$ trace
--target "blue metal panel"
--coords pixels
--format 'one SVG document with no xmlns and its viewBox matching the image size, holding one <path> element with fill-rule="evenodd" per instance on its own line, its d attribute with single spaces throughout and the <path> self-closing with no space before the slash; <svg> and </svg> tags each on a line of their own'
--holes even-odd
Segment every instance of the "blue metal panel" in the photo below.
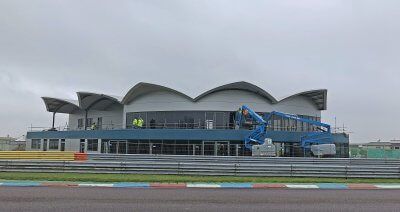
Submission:
<svg viewBox="0 0 400 212">
<path fill-rule="evenodd" d="M 209 140 L 214 141 L 218 140 L 243 141 L 246 136 L 252 132 L 249 130 L 215 130 L 193 129 L 126 129 L 124 130 L 109 130 L 65 131 L 52 131 L 30 132 L 27 133 L 27 138 L 30 139 L 52 139 L 50 138 L 59 139 L 123 139 L 136 139 L 167 140 Z M 299 132 L 270 131 L 268 135 L 274 142 L 299 142 L 301 137 L 307 133 Z M 337 135 L 334 135 L 334 140 L 343 143 L 348 143 L 348 138 L 341 134 Z"/>
</svg>

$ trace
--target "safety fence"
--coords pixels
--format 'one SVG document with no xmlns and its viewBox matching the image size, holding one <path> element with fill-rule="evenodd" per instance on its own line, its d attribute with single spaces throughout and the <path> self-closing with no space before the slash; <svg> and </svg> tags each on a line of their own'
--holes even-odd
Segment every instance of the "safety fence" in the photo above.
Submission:
<svg viewBox="0 0 400 212">
<path fill-rule="evenodd" d="M 11 159 L 15 160 L 20 159 L 44 160 L 53 160 L 70 161 L 75 159 L 75 152 L 65 151 L 17 151 L 0 151 L 0 159 Z"/>
<path fill-rule="evenodd" d="M 357 148 L 352 147 L 351 149 L 350 147 L 350 156 L 354 158 L 373 158 L 392 159 L 400 159 L 400 149 L 378 149 L 374 148 L 356 147 Z"/>
<path fill-rule="evenodd" d="M 349 165 L 309 164 L 278 164 L 258 163 L 254 164 L 248 163 L 223 163 L 201 162 L 165 162 L 159 161 L 135 162 L 131 161 L 119 162 L 91 161 L 82 162 L 70 161 L 36 161 L 14 160 L 0 160 L 0 172 L 18 172 L 63 173 L 99 173 L 103 174 L 107 173 L 122 174 L 156 174 L 179 175 L 227 176 L 253 176 L 266 177 L 270 176 L 289 177 L 328 177 L 351 178 L 400 178 L 400 166 Z"/>
<path fill-rule="evenodd" d="M 374 159 L 352 158 L 323 158 L 301 157 L 246 157 L 238 156 L 240 157 L 224 156 L 188 156 L 184 155 L 180 156 L 172 155 L 147 155 L 149 154 L 141 155 L 105 154 L 88 154 L 88 159 L 96 161 L 124 161 L 131 162 L 129 161 L 140 162 L 174 162 L 193 163 L 197 162 L 220 163 L 254 164 L 298 164 L 305 165 L 309 164 L 332 165 L 341 165 L 382 166 L 400 166 L 400 160 L 390 159 Z"/>
</svg>

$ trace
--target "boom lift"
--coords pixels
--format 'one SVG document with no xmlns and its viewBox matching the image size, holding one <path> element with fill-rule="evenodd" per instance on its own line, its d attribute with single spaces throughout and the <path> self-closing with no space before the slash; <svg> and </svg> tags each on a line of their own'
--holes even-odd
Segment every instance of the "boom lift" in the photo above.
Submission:
<svg viewBox="0 0 400 212">
<path fill-rule="evenodd" d="M 236 126 L 240 127 L 245 120 L 248 115 L 253 120 L 258 123 L 256 127 L 245 139 L 245 147 L 251 150 L 253 144 L 256 143 L 260 145 L 263 144 L 265 139 L 267 135 L 267 126 L 272 123 L 272 118 L 274 115 L 289 119 L 295 120 L 306 123 L 316 126 L 319 131 L 311 132 L 307 134 L 301 138 L 301 147 L 305 150 L 311 148 L 311 144 L 321 145 L 322 144 L 333 144 L 333 138 L 331 133 L 331 129 L 330 125 L 320 122 L 308 119 L 302 118 L 296 115 L 290 114 L 274 111 L 268 114 L 268 116 L 264 119 L 258 114 L 247 106 L 243 104 L 239 109 L 238 113 L 236 115 Z"/>
</svg>

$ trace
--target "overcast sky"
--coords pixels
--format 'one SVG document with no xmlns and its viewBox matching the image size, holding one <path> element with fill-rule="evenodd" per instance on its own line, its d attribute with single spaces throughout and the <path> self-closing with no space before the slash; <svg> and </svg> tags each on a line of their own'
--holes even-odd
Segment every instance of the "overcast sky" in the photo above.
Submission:
<svg viewBox="0 0 400 212">
<path fill-rule="evenodd" d="M 328 110 L 323 113 L 323 120 L 333 125 L 336 116 L 338 125 L 344 124 L 351 132 L 351 142 L 366 142 L 379 139 L 388 140 L 400 137 L 399 125 L 400 119 L 400 1 L 394 0 L 377 1 L 293 0 L 260 1 L 210 0 L 206 1 L 188 0 L 174 1 L 170 0 L 116 1 L 85 0 L 75 1 L 35 1 L 1 0 L 0 8 L 0 136 L 8 135 L 19 136 L 25 134 L 29 126 L 51 126 L 51 113 L 46 112 L 41 96 L 48 96 L 76 99 L 76 91 L 92 91 L 122 96 L 135 84 L 142 81 L 165 85 L 194 96 L 222 84 L 237 81 L 246 81 L 256 84 L 278 98 L 306 90 L 320 88 L 328 88 Z M 57 125 L 65 124 L 67 120 L 65 115 L 57 114 Z"/>
</svg>

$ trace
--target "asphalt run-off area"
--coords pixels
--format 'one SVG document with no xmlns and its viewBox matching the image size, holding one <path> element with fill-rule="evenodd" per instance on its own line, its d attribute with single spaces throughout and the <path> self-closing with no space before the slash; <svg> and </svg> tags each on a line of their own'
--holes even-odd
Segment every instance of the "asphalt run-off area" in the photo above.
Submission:
<svg viewBox="0 0 400 212">
<path fill-rule="evenodd" d="M 2 211 L 353 211 L 397 211 L 400 206 L 400 190 L 381 190 L 377 189 L 365 190 L 349 190 L 297 189 L 201 189 L 191 188 L 183 189 L 165 188 L 161 189 L 129 188 L 79 187 L 17 187 L 8 186 L 0 188 L 0 203 Z"/>
</svg>

